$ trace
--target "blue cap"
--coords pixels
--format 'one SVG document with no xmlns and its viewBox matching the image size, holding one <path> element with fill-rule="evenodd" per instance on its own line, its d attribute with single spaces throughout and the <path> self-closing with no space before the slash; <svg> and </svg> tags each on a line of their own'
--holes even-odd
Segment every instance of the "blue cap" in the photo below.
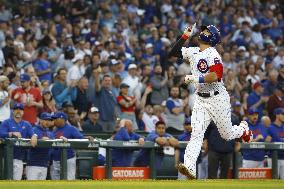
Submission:
<svg viewBox="0 0 284 189">
<path fill-rule="evenodd" d="M 18 103 L 14 104 L 13 110 L 14 109 L 19 109 L 24 110 L 24 105 L 21 103 Z"/>
<path fill-rule="evenodd" d="M 191 118 L 189 117 L 185 119 L 184 124 L 186 125 L 187 124 L 191 124 Z"/>
<path fill-rule="evenodd" d="M 257 109 L 253 108 L 251 108 L 248 110 L 248 114 L 251 115 L 257 113 L 258 114 L 259 113 Z"/>
<path fill-rule="evenodd" d="M 21 82 L 26 81 L 30 81 L 30 76 L 27 74 L 25 73 L 20 75 L 20 80 Z"/>
<path fill-rule="evenodd" d="M 68 120 L 68 116 L 63 112 L 55 112 L 53 116 L 51 117 L 54 119 L 64 119 L 66 122 Z"/>
<path fill-rule="evenodd" d="M 284 108 L 277 108 L 273 111 L 274 115 L 283 114 L 284 114 Z"/>
<path fill-rule="evenodd" d="M 48 113 L 48 112 L 44 112 L 40 114 L 39 119 L 46 120 L 51 120 L 52 118 L 51 119 L 51 114 Z"/>
</svg>

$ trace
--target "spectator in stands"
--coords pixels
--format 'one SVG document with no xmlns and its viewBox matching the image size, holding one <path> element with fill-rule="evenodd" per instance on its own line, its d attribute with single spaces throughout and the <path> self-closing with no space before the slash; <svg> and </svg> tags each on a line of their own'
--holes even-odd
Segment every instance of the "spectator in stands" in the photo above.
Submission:
<svg viewBox="0 0 284 189">
<path fill-rule="evenodd" d="M 273 121 L 275 120 L 274 110 L 277 108 L 284 108 L 284 99 L 283 101 L 284 93 L 284 82 L 279 82 L 277 85 L 276 90 L 275 90 L 273 95 L 269 97 L 269 99 L 267 103 L 267 111 L 269 116 L 272 122 Z"/>
<path fill-rule="evenodd" d="M 117 105 L 116 100 L 111 90 L 112 88 L 112 80 L 110 76 L 108 75 L 104 75 L 103 78 L 102 83 L 100 83 L 100 79 L 99 77 L 100 73 L 98 69 L 94 71 L 95 75 L 95 81 L 96 99 L 96 103 L 95 103 L 100 111 L 100 116 L 99 123 L 103 126 L 103 130 L 106 131 L 114 131 L 116 117 L 117 115 L 116 109 L 117 111 Z"/>
<path fill-rule="evenodd" d="M 276 70 L 270 70 L 268 74 L 268 76 L 267 80 L 265 80 L 263 84 L 264 90 L 264 95 L 270 96 L 273 95 L 273 94 L 275 90 L 277 85 L 277 81 L 278 73 Z"/>
<path fill-rule="evenodd" d="M 47 59 L 47 49 L 43 48 L 38 51 L 38 56 L 37 58 L 32 64 L 39 79 L 39 81 L 46 80 L 48 80 L 50 84 L 52 82 L 51 65 L 51 64 Z"/>
<path fill-rule="evenodd" d="M 267 135 L 267 130 L 259 121 L 259 115 L 258 110 L 254 108 L 250 108 L 248 111 L 248 118 L 247 122 L 249 126 L 249 127 L 253 134 L 253 137 L 252 141 L 257 142 L 264 142 Z M 254 150 L 248 149 L 250 150 L 242 150 L 243 158 L 243 167 L 246 168 L 251 168 L 264 167 L 263 160 L 264 160 L 265 152 L 264 150 Z"/>
<path fill-rule="evenodd" d="M 275 120 L 270 126 L 268 129 L 268 135 L 266 139 L 267 142 L 284 142 L 284 109 L 282 108 L 278 108 L 274 110 Z M 278 174 L 280 179 L 284 179 L 284 150 L 279 150 L 278 153 Z"/>
<path fill-rule="evenodd" d="M 50 158 L 50 153 L 51 149 L 47 148 L 33 148 L 29 150 L 28 155 L 26 171 L 27 180 L 46 180 L 47 176 L 47 168 L 49 164 Z M 50 114 L 46 112 L 44 112 L 40 114 L 39 119 L 39 124 L 34 127 L 33 128 L 34 133 L 37 135 L 38 139 L 44 140 L 53 139 L 54 137 L 51 131 L 49 131 L 49 127 L 50 127 L 49 121 L 52 119 Z"/>
<path fill-rule="evenodd" d="M 176 139 L 171 135 L 165 132 L 166 128 L 166 126 L 164 122 L 158 121 L 155 125 L 155 131 L 151 132 L 146 138 L 145 141 L 150 141 L 155 142 L 162 147 L 165 147 L 170 146 L 176 148 L 174 147 L 178 147 L 179 143 L 177 139 Z M 134 162 L 134 166 L 149 166 L 150 157 L 150 153 L 149 149 L 141 149 L 135 161 Z M 158 170 L 161 166 L 162 161 L 163 159 L 164 153 L 161 148 L 161 150 L 156 151 L 156 167 Z"/>
<path fill-rule="evenodd" d="M 127 83 L 122 83 L 120 86 L 120 94 L 117 98 L 117 102 L 120 107 L 121 115 L 119 116 L 123 119 L 128 119 L 132 121 L 134 131 L 135 130 L 139 129 L 138 128 L 136 121 L 135 111 L 137 102 L 137 100 L 135 97 L 127 95 L 129 94 L 129 85 L 125 84 Z"/>
<path fill-rule="evenodd" d="M 53 115 L 54 123 L 54 124 L 56 128 L 53 132 L 54 135 L 56 139 L 62 139 L 66 141 L 68 140 L 66 139 L 81 139 L 84 137 L 83 136 L 76 128 L 71 125 L 67 123 L 68 118 L 66 114 L 62 112 L 57 112 Z M 72 148 L 68 148 L 67 151 L 67 180 L 75 180 L 76 168 L 76 159 L 75 152 Z M 53 162 L 52 163 L 51 176 L 52 180 L 59 180 L 60 178 L 60 166 L 61 154 L 61 150 L 57 148 L 53 148 L 52 153 Z"/>
<path fill-rule="evenodd" d="M 55 102 L 52 96 L 51 91 L 47 88 L 48 89 L 44 89 L 42 93 L 43 105 L 43 109 L 42 107 L 41 112 L 46 112 L 50 113 L 55 112 L 57 111 Z"/>
<path fill-rule="evenodd" d="M 8 89 L 9 84 L 9 80 L 7 76 L 3 75 L 1 75 L 0 78 L 0 126 L 3 121 L 10 118 L 10 95 Z"/>
<path fill-rule="evenodd" d="M 134 132 L 133 123 L 131 120 L 126 119 L 122 119 L 121 122 L 121 126 L 120 128 L 115 135 L 113 140 L 122 141 L 124 141 L 137 140 L 139 145 L 143 146 L 144 144 L 144 137 L 143 137 L 138 134 L 137 134 Z M 127 167 L 131 166 L 133 150 L 129 149 L 113 149 L 112 152 L 112 165 L 115 167 Z"/>
<path fill-rule="evenodd" d="M 187 143 L 190 139 L 192 130 L 191 124 L 191 120 L 190 118 L 186 118 L 183 125 L 184 127 L 184 133 L 180 135 L 177 137 L 178 141 L 187 141 Z M 184 162 L 184 159 L 185 149 L 176 149 L 175 154 L 175 166 L 177 167 L 178 164 Z M 185 178 L 187 177 L 183 175 L 178 172 L 178 179 L 183 180 L 187 179 Z"/>
<path fill-rule="evenodd" d="M 275 69 L 279 69 L 280 67 L 280 65 L 284 65 L 284 47 L 282 47 L 278 49 L 278 55 L 274 58 L 272 62 L 273 66 Z"/>
<path fill-rule="evenodd" d="M 144 130 L 149 133 L 155 131 L 155 125 L 159 120 L 159 119 L 154 113 L 152 105 L 148 104 L 146 105 L 147 98 L 150 93 L 152 92 L 152 88 L 151 86 L 147 86 L 143 95 L 141 101 L 140 105 L 142 114 L 142 120 L 144 124 L 145 128 Z"/>
<path fill-rule="evenodd" d="M 128 92 L 130 96 L 135 96 L 137 98 L 141 98 L 140 89 L 141 91 L 141 84 L 137 75 L 137 65 L 135 64 L 130 64 L 128 67 L 128 73 L 127 77 L 123 79 L 122 83 L 129 85 L 129 92 Z"/>
<path fill-rule="evenodd" d="M 73 81 L 68 87 L 66 81 L 67 70 L 64 68 L 60 68 L 57 72 L 57 79 L 53 86 L 51 90 L 57 106 L 60 108 L 61 108 L 63 103 L 71 103 L 72 101 L 75 97 L 76 91 L 75 92 L 77 83 Z"/>
<path fill-rule="evenodd" d="M 185 108 L 188 104 L 188 102 L 184 101 L 183 100 L 179 98 L 179 87 L 176 86 L 171 88 L 170 95 L 171 97 L 167 99 L 166 104 L 166 111 L 167 127 L 167 131 L 170 132 L 176 132 L 184 130 L 182 129 L 185 117 L 184 110 Z"/>
<path fill-rule="evenodd" d="M 81 122 L 83 120 L 81 120 L 77 110 L 74 108 L 73 104 L 65 104 L 64 103 L 63 108 L 64 113 L 66 113 L 68 117 L 68 120 L 69 124 L 70 124 L 75 127 L 80 131 L 82 131 Z"/>
<path fill-rule="evenodd" d="M 168 76 L 166 72 L 165 73 L 163 78 L 162 73 L 162 69 L 161 65 L 157 64 L 154 67 L 154 75 L 151 77 L 150 82 L 150 83 L 152 87 L 151 102 L 154 105 L 158 105 L 168 98 L 168 88 L 167 86 Z"/>
<path fill-rule="evenodd" d="M 0 138 L 30 138 L 31 140 L 31 144 L 34 148 L 35 147 L 37 143 L 37 135 L 35 135 L 31 125 L 29 122 L 23 120 L 24 110 L 24 105 L 20 103 L 16 103 L 13 108 L 13 117 L 8 119 L 4 121 L 3 122 L 0 128 Z M 13 180 L 20 180 L 22 179 L 23 169 L 23 160 L 25 159 L 26 149 L 19 147 L 14 147 L 14 150 L 13 155 L 14 153 L 13 162 Z"/>
<path fill-rule="evenodd" d="M 252 108 L 257 109 L 257 111 L 259 112 L 259 116 L 260 118 L 263 114 L 263 111 L 267 102 L 269 97 L 268 96 L 264 96 L 263 93 L 264 89 L 261 83 L 260 82 L 256 82 L 253 86 L 254 91 L 253 92 L 249 94 L 248 99 L 247 97 L 248 108 Z"/>
<path fill-rule="evenodd" d="M 207 144 L 204 146 L 208 146 L 208 179 L 227 179 L 228 174 L 231 164 L 234 151 L 239 151 L 240 145 L 239 143 L 238 143 L 234 140 L 227 141 L 222 138 L 214 122 L 211 122 L 206 131 L 204 143 L 206 143 Z M 233 125 L 235 124 L 237 123 L 233 123 Z M 220 172 L 217 171 L 220 170 Z"/>
<path fill-rule="evenodd" d="M 82 126 L 82 130 L 85 132 L 91 133 L 95 133 L 102 132 L 103 130 L 103 128 L 98 122 L 100 114 L 99 110 L 98 108 L 93 106 L 93 107 L 90 108 L 88 115 L 88 119 L 84 122 Z"/>
<path fill-rule="evenodd" d="M 76 88 L 76 96 L 73 101 L 74 106 L 76 110 L 77 110 L 81 120 L 84 120 L 86 118 L 89 107 L 89 105 L 87 93 L 88 85 L 89 85 L 88 80 L 86 77 L 81 77 L 78 82 L 78 86 Z"/>
<path fill-rule="evenodd" d="M 83 60 L 84 56 L 80 54 L 76 54 L 74 58 L 72 59 L 73 65 L 68 71 L 67 74 L 66 82 L 67 80 L 67 85 L 71 85 L 73 81 L 74 82 L 77 83 L 79 80 L 84 74 L 80 69 L 81 65 L 83 64 Z"/>
<path fill-rule="evenodd" d="M 24 110 L 23 120 L 25 120 L 33 125 L 37 122 L 38 109 L 43 107 L 42 98 L 40 91 L 36 88 L 30 86 L 30 76 L 27 74 L 22 74 L 20 75 L 21 87 L 17 88 L 18 89 L 13 90 L 11 98 L 18 103 L 22 103 L 25 105 Z"/>
</svg>

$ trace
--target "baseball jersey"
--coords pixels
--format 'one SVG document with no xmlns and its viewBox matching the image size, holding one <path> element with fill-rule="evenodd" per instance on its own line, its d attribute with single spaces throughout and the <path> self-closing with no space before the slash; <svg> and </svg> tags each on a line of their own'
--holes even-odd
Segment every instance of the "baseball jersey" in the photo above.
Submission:
<svg viewBox="0 0 284 189">
<path fill-rule="evenodd" d="M 123 149 L 113 149 L 112 152 L 112 160 L 113 166 L 130 166 L 132 158 L 133 150 Z M 135 133 L 128 133 L 126 129 L 123 127 L 115 134 L 114 139 L 114 140 L 121 141 L 138 140 L 141 136 Z"/>
<path fill-rule="evenodd" d="M 191 69 L 192 75 L 196 76 L 197 77 L 203 76 L 211 72 L 216 72 L 218 77 L 218 82 L 208 83 L 196 83 L 195 86 L 197 92 L 206 93 L 224 90 L 225 88 L 222 81 L 223 71 L 223 67 L 222 60 L 219 54 L 215 48 L 211 47 L 208 48 L 202 51 L 201 52 L 199 47 L 182 47 L 181 51 L 182 53 L 183 59 L 186 59 L 191 62 Z"/>
<path fill-rule="evenodd" d="M 2 124 L 0 128 L 0 138 L 8 138 L 9 136 L 9 132 L 20 132 L 23 139 L 24 138 L 31 138 L 34 133 L 31 125 L 29 122 L 23 120 L 18 123 L 12 118 L 5 120 Z M 26 151 L 26 149 L 19 147 L 14 146 L 14 159 L 24 160 Z"/>
<path fill-rule="evenodd" d="M 50 159 L 50 149 L 48 148 L 40 148 L 36 147 L 38 148 L 31 148 L 29 151 L 27 161 L 27 165 L 30 166 L 48 167 L 48 162 Z M 47 129 L 49 128 L 44 128 L 38 125 L 36 125 L 33 129 L 34 133 L 37 134 L 38 138 L 38 139 L 42 139 L 43 137 L 47 137 L 51 139 L 55 138 L 54 137 L 52 132 Z"/>
<path fill-rule="evenodd" d="M 272 142 L 284 142 L 284 124 L 280 125 L 282 126 L 277 126 L 276 124 L 272 123 L 268 129 L 268 135 L 272 137 L 271 143 Z M 278 153 L 278 159 L 279 159 L 283 160 L 284 158 L 284 150 L 279 150 Z"/>
<path fill-rule="evenodd" d="M 134 163 L 135 166 L 148 166 L 150 162 L 150 150 L 148 149 L 141 149 Z M 162 136 L 160 136 L 154 131 L 147 135 L 147 136 L 145 139 L 145 141 L 148 141 L 155 142 L 158 137 L 161 137 L 172 138 L 172 135 L 166 133 Z M 161 149 L 156 150 L 156 163 L 155 161 L 156 167 L 157 169 L 161 167 L 162 162 L 164 155 L 162 147 Z"/>
<path fill-rule="evenodd" d="M 254 149 L 252 150 L 242 150 L 243 158 L 243 159 L 248 160 L 258 161 L 262 161 L 264 160 L 265 152 L 264 150 L 260 150 Z M 248 120 L 246 120 L 248 124 L 249 128 L 252 131 L 253 137 L 254 140 L 258 135 L 262 135 L 264 138 L 264 139 L 257 141 L 260 142 L 264 142 L 265 139 L 267 135 L 267 131 L 265 127 L 260 123 L 259 122 L 254 125 Z"/>
<path fill-rule="evenodd" d="M 53 135 L 54 135 L 56 139 L 60 139 L 62 136 L 68 139 L 83 139 L 83 135 L 74 127 L 66 123 L 63 127 L 59 127 L 57 128 L 53 131 Z M 52 152 L 52 156 L 54 161 L 60 161 L 60 154 L 61 150 L 58 148 L 54 148 Z M 67 150 L 67 158 L 69 159 L 74 157 L 75 155 L 75 153 L 73 149 L 69 148 Z"/>
<path fill-rule="evenodd" d="M 177 137 L 178 140 L 181 141 L 189 141 L 191 137 L 191 133 L 186 131 L 185 132 Z M 184 159 L 185 149 L 180 149 L 179 161 L 182 162 L 184 162 Z"/>
</svg>

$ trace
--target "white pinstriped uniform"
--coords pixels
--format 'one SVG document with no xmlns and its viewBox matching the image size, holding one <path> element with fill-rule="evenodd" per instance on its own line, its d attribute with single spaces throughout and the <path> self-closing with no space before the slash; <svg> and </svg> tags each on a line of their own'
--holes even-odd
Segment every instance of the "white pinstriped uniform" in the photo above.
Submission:
<svg viewBox="0 0 284 189">
<path fill-rule="evenodd" d="M 230 140 L 241 137 L 244 131 L 243 127 L 236 126 L 232 126 L 231 117 L 231 110 L 230 99 L 229 95 L 224 86 L 222 81 L 209 84 L 199 83 L 195 84 L 196 92 L 205 93 L 209 93 L 212 95 L 210 97 L 206 98 L 196 95 L 196 99 L 194 103 L 191 119 L 192 125 L 192 129 L 193 127 L 191 138 L 186 148 L 184 158 L 184 164 L 189 170 L 193 175 L 196 175 L 196 164 L 197 158 L 200 152 L 205 132 L 210 122 L 213 120 L 217 126 L 219 132 L 222 137 L 227 140 Z M 188 48 L 184 47 L 181 49 L 182 53 L 183 59 L 187 59 L 191 62 L 192 70 L 192 74 L 197 77 L 202 76 L 210 72 L 210 66 L 217 64 L 223 64 L 220 56 L 214 47 L 210 47 L 201 52 L 200 51 L 199 47 L 190 47 Z M 214 95 L 215 90 L 219 92 L 219 95 Z"/>
</svg>

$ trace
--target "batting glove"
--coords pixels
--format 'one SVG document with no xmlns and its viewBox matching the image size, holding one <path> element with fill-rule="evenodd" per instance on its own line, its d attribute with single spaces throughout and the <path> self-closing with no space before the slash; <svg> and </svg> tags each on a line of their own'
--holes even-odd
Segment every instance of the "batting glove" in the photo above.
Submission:
<svg viewBox="0 0 284 189">
<path fill-rule="evenodd" d="M 186 84 L 195 83 L 199 83 L 199 78 L 195 76 L 191 75 L 186 75 L 184 79 L 184 81 Z"/>
<path fill-rule="evenodd" d="M 184 34 L 183 32 L 184 37 L 190 38 L 192 35 L 196 27 L 196 23 L 193 23 L 195 24 L 191 26 L 187 26 L 184 31 Z"/>
</svg>

